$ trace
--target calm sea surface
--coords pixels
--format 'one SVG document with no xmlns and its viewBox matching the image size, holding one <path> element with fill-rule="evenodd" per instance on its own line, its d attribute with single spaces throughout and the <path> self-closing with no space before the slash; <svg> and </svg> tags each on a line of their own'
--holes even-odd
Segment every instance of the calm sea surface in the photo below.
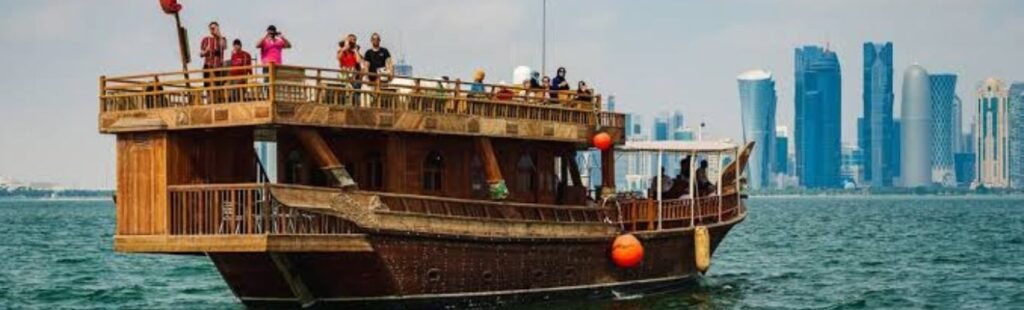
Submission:
<svg viewBox="0 0 1024 310">
<path fill-rule="evenodd" d="M 714 309 L 830 309 L 923 308 L 1024 309 L 1024 198 L 907 198 L 754 198 L 749 201 L 750 216 L 731 233 L 714 257 L 712 269 L 694 288 L 669 295 L 645 297 L 626 301 L 548 305 L 536 309 L 664 309 L 687 308 Z M 114 210 L 109 201 L 0 201 L 0 308 L 77 309 L 137 308 L 156 309 L 241 309 L 206 257 L 116 254 L 111 251 Z"/>
</svg>

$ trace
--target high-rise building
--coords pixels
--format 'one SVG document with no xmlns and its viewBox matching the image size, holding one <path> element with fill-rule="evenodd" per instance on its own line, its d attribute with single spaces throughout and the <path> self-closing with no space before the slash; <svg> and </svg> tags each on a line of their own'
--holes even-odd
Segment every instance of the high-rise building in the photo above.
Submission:
<svg viewBox="0 0 1024 310">
<path fill-rule="evenodd" d="M 1008 91 L 1003 81 L 993 78 L 987 78 L 977 92 L 978 99 L 976 121 L 976 138 L 977 142 L 976 151 L 976 174 L 978 183 L 986 187 L 1004 188 L 1009 186 L 1009 142 Z"/>
<path fill-rule="evenodd" d="M 912 65 L 905 70 L 903 77 L 901 112 L 902 129 L 901 134 L 902 145 L 901 156 L 901 173 L 902 187 L 919 187 L 932 185 L 931 170 L 930 142 L 932 137 L 931 130 L 931 96 L 929 75 L 925 69 L 918 65 Z"/>
<path fill-rule="evenodd" d="M 872 187 L 887 187 L 892 185 L 892 180 L 895 175 L 894 162 L 899 160 L 891 148 L 893 137 L 898 134 L 893 128 L 893 109 L 894 103 L 893 80 L 893 46 L 891 42 L 879 43 L 868 42 L 863 45 L 864 58 L 863 77 L 863 115 L 858 124 L 858 144 L 863 154 L 863 180 Z"/>
<path fill-rule="evenodd" d="M 696 132 L 692 128 L 688 127 L 681 127 L 683 128 L 676 129 L 673 133 L 672 140 L 679 141 L 696 141 Z"/>
<path fill-rule="evenodd" d="M 954 153 L 964 152 L 963 129 L 963 121 L 962 116 L 963 107 L 962 102 L 959 96 L 954 94 L 953 105 L 953 123 L 951 133 L 953 137 L 953 147 Z"/>
<path fill-rule="evenodd" d="M 775 131 L 776 96 L 774 80 L 769 72 L 762 70 L 752 70 L 740 74 L 737 78 L 742 117 L 743 133 L 743 143 L 754 141 L 756 144 L 748 160 L 748 167 L 746 171 L 748 175 L 748 183 L 752 189 L 767 188 L 770 184 L 773 174 Z"/>
<path fill-rule="evenodd" d="M 898 118 L 893 118 L 893 137 L 891 140 L 892 143 L 890 148 L 893 153 L 893 156 L 897 159 L 892 162 L 891 168 L 893 171 L 894 177 L 893 184 L 901 184 L 901 182 L 896 182 L 897 178 L 901 178 L 901 173 L 902 167 L 901 162 L 903 145 L 902 147 L 902 120 Z"/>
<path fill-rule="evenodd" d="M 677 110 L 672 113 L 669 123 L 669 128 L 670 132 L 674 132 L 684 127 L 684 116 L 682 112 Z"/>
<path fill-rule="evenodd" d="M 653 127 L 652 138 L 656 141 L 664 141 L 669 140 L 670 136 L 670 126 L 669 121 L 666 117 L 658 116 L 660 117 L 655 117 Z"/>
<path fill-rule="evenodd" d="M 844 144 L 842 150 L 841 171 L 841 175 L 844 188 L 855 188 L 860 187 L 863 181 L 861 177 L 863 174 L 863 154 L 857 145 L 848 144 Z"/>
<path fill-rule="evenodd" d="M 413 66 L 407 63 L 403 57 L 394 65 L 395 75 L 408 77 L 413 75 Z"/>
<path fill-rule="evenodd" d="M 1024 83 L 1013 83 L 1009 89 L 1008 97 L 1009 101 L 1008 114 L 1010 128 L 1009 129 L 1009 154 L 1007 158 L 1009 167 L 1009 185 L 1014 188 L 1024 188 Z"/>
<path fill-rule="evenodd" d="M 776 135 L 774 155 L 774 159 L 775 161 L 773 171 L 777 174 L 789 174 L 789 154 L 788 152 L 790 135 L 788 127 L 780 126 L 776 128 Z"/>
<path fill-rule="evenodd" d="M 956 186 L 954 166 L 954 138 L 959 136 L 959 129 L 955 128 L 954 121 L 956 105 L 955 98 L 955 91 L 957 78 L 956 74 L 929 74 L 931 110 L 931 177 L 932 182 L 945 186 Z"/>
<path fill-rule="evenodd" d="M 613 94 L 607 97 L 606 101 L 606 105 L 605 110 L 611 112 L 615 112 L 616 110 L 616 96 Z"/>
<path fill-rule="evenodd" d="M 800 185 L 809 188 L 836 188 L 841 186 L 840 172 L 841 146 L 841 70 L 839 61 L 835 52 L 816 46 L 804 46 L 795 50 L 795 128 L 796 170 Z"/>
<path fill-rule="evenodd" d="M 975 181 L 975 163 L 976 157 L 974 153 L 956 153 L 954 156 L 954 164 L 957 186 L 962 187 L 966 187 Z"/>
</svg>

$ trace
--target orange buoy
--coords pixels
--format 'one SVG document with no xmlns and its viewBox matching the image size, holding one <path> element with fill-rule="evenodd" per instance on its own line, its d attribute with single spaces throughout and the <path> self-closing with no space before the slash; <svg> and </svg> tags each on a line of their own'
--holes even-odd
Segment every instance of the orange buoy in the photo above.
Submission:
<svg viewBox="0 0 1024 310">
<path fill-rule="evenodd" d="M 631 234 L 617 236 L 612 245 L 611 257 L 615 264 L 621 268 L 629 268 L 637 266 L 642 261 L 644 254 L 644 250 L 639 240 Z"/>
<path fill-rule="evenodd" d="M 593 145 L 597 148 L 603 151 L 609 149 L 612 145 L 612 138 L 608 133 L 602 132 L 597 134 L 593 138 Z"/>
</svg>

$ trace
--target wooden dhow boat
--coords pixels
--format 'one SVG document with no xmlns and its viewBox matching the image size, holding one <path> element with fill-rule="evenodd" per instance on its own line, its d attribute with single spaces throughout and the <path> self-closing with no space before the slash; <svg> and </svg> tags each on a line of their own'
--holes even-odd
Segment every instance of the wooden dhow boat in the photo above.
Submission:
<svg viewBox="0 0 1024 310">
<path fill-rule="evenodd" d="M 471 92 L 465 82 L 386 76 L 357 88 L 353 74 L 330 69 L 271 65 L 99 78 L 99 131 L 117 136 L 116 252 L 206 255 L 240 301 L 249 306 L 345 306 L 401 308 L 482 307 L 570 298 L 608 298 L 618 294 L 670 291 L 692 281 L 708 268 L 708 260 L 731 228 L 746 217 L 740 176 L 752 145 L 740 146 L 725 143 L 624 141 L 624 115 L 601 110 L 601 95 L 580 102 L 567 95 L 553 101 L 531 91 L 503 85 L 485 85 L 485 92 Z M 689 176 L 697 176 L 697 158 L 711 159 L 710 187 L 680 179 L 665 189 L 659 176 L 651 193 L 616 193 L 615 154 L 658 157 L 658 166 L 671 156 L 688 158 Z M 621 266 L 612 256 L 612 241 L 625 234 L 637 237 L 644 255 L 635 266 Z M 592 191 L 586 187 L 576 155 L 582 152 L 600 153 L 602 186 Z M 596 152 L 590 145 L 595 136 L 607 137 L 613 145 Z"/>
</svg>

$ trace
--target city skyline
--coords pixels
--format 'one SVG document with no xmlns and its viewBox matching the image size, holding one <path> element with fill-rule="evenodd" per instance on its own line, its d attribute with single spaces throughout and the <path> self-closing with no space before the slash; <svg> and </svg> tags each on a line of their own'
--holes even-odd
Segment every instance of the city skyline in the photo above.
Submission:
<svg viewBox="0 0 1024 310">
<path fill-rule="evenodd" d="M 808 44 L 826 45 L 838 52 L 841 63 L 860 64 L 862 42 L 892 41 L 898 46 L 893 67 L 901 69 L 915 62 L 959 74 L 961 82 L 956 88 L 965 103 L 974 102 L 973 87 L 987 76 L 998 76 L 1010 81 L 1024 80 L 1024 63 L 1005 61 L 1024 48 L 1024 42 L 1005 38 L 1024 37 L 1024 19 L 1017 14 L 1024 6 L 1020 1 L 932 1 L 923 11 L 919 2 L 863 1 L 855 2 L 792 1 L 771 2 L 741 1 L 725 3 L 665 2 L 640 5 L 610 1 L 548 1 L 548 67 L 566 65 L 571 80 L 585 79 L 600 92 L 619 96 L 619 109 L 649 116 L 664 110 L 682 110 L 693 124 L 706 120 L 714 137 L 739 139 L 741 133 L 739 105 L 734 82 L 735 74 L 753 67 L 777 72 L 778 125 L 793 126 L 792 48 Z M 177 53 L 171 20 L 147 1 L 107 1 L 97 2 L 35 1 L 0 3 L 0 42 L 8 48 L 1 52 L 13 60 L 0 90 L 8 95 L 3 102 L 5 109 L 0 120 L 0 174 L 28 180 L 56 181 L 77 187 L 113 187 L 113 139 L 96 134 L 96 82 L 99 75 L 176 70 Z M 183 22 L 189 32 L 194 58 L 207 21 L 219 20 L 227 36 L 241 38 L 248 49 L 267 24 L 277 24 L 297 46 L 285 55 L 286 62 L 330 67 L 337 38 L 346 33 L 356 33 L 364 43 L 370 32 L 382 32 L 386 46 L 426 76 L 452 75 L 467 78 L 475 67 L 485 67 L 490 81 L 508 80 L 515 65 L 540 66 L 540 3 L 513 1 L 469 2 L 453 6 L 419 2 L 354 1 L 343 3 L 293 3 L 285 7 L 274 1 L 249 1 L 241 11 L 231 2 L 184 2 Z M 856 117 L 862 115 L 860 70 L 846 70 L 843 77 L 842 142 L 856 142 Z M 335 13 L 350 10 L 364 11 L 339 22 Z M 963 119 L 974 119 L 973 109 L 967 108 Z M 122 8 L 116 16 L 108 7 Z M 65 154 L 76 154 L 75 160 L 68 160 Z"/>
</svg>

